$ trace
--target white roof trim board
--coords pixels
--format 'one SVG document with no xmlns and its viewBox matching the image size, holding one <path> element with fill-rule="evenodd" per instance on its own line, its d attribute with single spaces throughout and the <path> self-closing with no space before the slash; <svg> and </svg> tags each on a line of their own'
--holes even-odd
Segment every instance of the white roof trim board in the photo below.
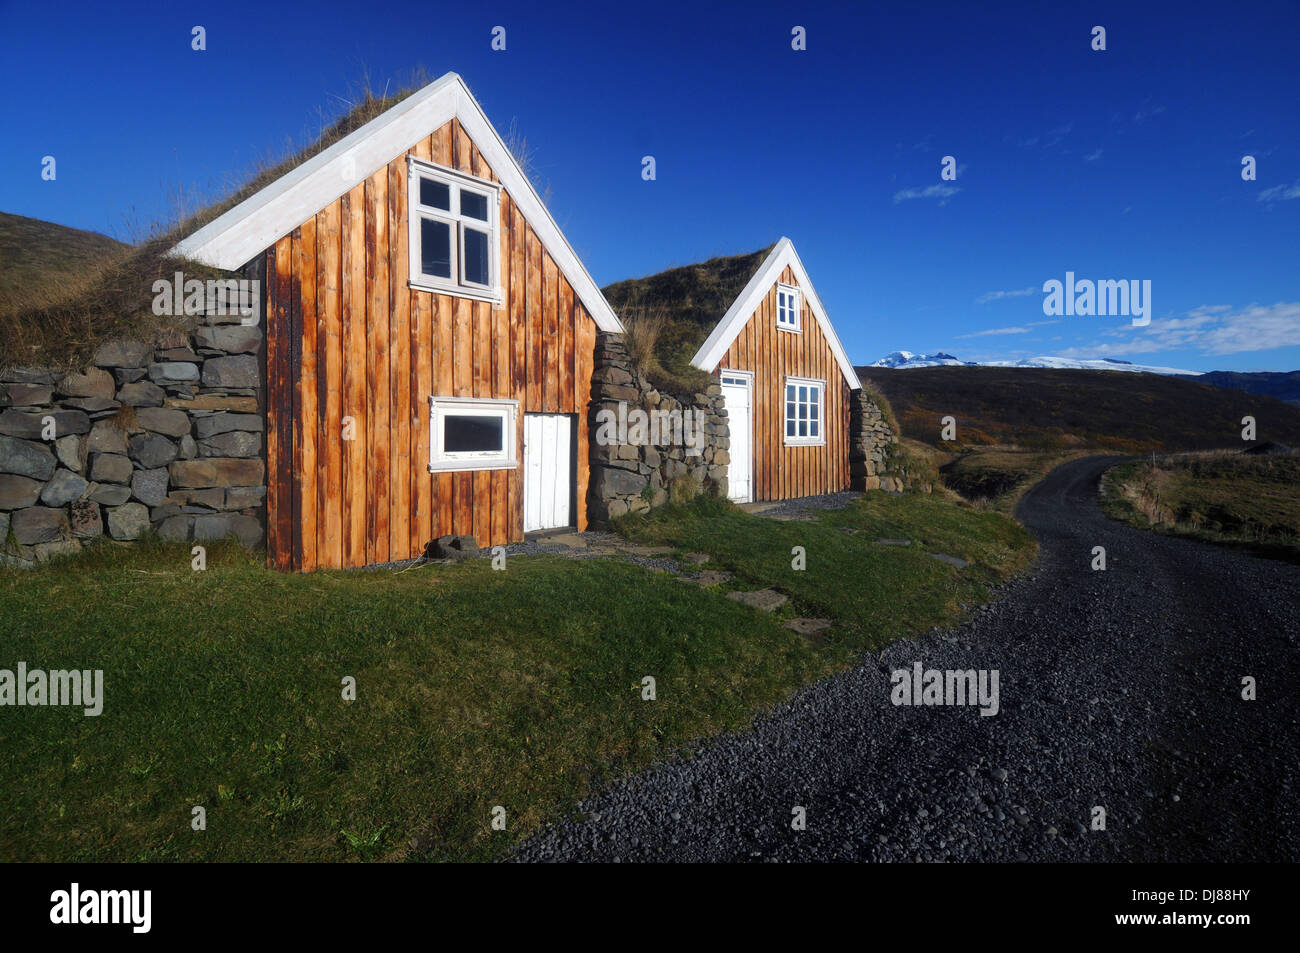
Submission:
<svg viewBox="0 0 1300 953">
<path fill-rule="evenodd" d="M 778 280 L 784 268 L 789 266 L 794 274 L 806 304 L 814 315 L 850 388 L 860 389 L 861 383 L 833 328 L 816 292 L 790 239 L 782 237 L 755 273 L 692 359 L 692 366 L 710 372 L 714 370 L 770 289 Z"/>
<path fill-rule="evenodd" d="M 227 271 L 240 268 L 321 209 L 350 190 L 454 117 L 458 119 L 534 230 L 601 330 L 620 333 L 623 327 L 526 176 L 458 74 L 449 72 L 302 164 L 177 244 L 172 252 Z"/>
</svg>

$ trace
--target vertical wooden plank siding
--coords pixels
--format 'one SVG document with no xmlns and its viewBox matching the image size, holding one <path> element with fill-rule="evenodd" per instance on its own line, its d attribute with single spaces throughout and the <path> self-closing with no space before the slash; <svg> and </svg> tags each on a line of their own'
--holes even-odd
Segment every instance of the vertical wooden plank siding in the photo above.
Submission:
<svg viewBox="0 0 1300 953">
<path fill-rule="evenodd" d="M 849 487 L 848 464 L 849 390 L 824 334 L 805 301 L 799 334 L 776 329 L 776 289 L 775 282 L 719 363 L 720 368 L 749 371 L 755 375 L 752 407 L 754 492 L 755 500 L 777 500 L 834 492 Z M 791 376 L 825 380 L 823 416 L 824 446 L 789 446 L 784 445 L 785 378 Z M 799 286 L 789 267 L 779 278 L 783 283 Z"/>
<path fill-rule="evenodd" d="M 501 191 L 499 235 L 500 304 L 409 288 L 407 154 L 493 181 L 498 177 L 454 119 L 324 208 L 266 252 L 268 563 L 281 570 L 352 567 L 418 556 L 429 539 L 446 534 L 472 534 L 482 547 L 523 539 L 523 469 L 429 473 L 429 400 L 432 395 L 517 399 L 516 454 L 522 465 L 524 413 L 571 413 L 576 419 L 576 526 L 585 530 L 589 448 L 587 410 L 597 329 L 592 318 L 508 193 Z"/>
</svg>

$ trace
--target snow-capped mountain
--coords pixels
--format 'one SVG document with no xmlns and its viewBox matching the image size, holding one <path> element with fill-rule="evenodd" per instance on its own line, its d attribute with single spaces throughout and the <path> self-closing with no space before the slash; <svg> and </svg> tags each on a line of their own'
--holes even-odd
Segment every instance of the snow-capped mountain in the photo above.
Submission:
<svg viewBox="0 0 1300 953">
<path fill-rule="evenodd" d="M 894 352 L 868 366 L 874 367 L 904 369 L 909 368 L 943 366 L 981 366 L 1108 370 L 1186 376 L 1198 376 L 1201 372 L 1151 365 L 1136 364 L 1131 362 L 1109 358 L 1097 359 L 1072 359 L 1050 356 L 1042 356 L 1017 360 L 972 362 L 961 360 L 950 354 L 939 352 L 927 355 L 902 350 Z"/>
</svg>

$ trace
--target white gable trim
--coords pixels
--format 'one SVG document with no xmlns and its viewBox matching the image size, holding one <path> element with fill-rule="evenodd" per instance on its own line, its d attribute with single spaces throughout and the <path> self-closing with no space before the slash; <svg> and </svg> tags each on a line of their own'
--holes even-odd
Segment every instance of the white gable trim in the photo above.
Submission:
<svg viewBox="0 0 1300 953">
<path fill-rule="evenodd" d="M 814 315 L 850 388 L 860 390 L 861 384 L 837 336 L 790 239 L 783 237 L 769 254 L 692 359 L 693 366 L 711 373 L 723 358 L 731 344 L 744 327 L 770 289 L 778 280 L 785 267 L 790 267 L 801 290 L 806 308 Z"/>
<path fill-rule="evenodd" d="M 449 72 L 299 166 L 175 245 L 172 252 L 224 270 L 238 269 L 325 207 L 453 118 L 457 118 L 531 226 L 601 330 L 621 333 L 621 324 L 528 179 L 458 74 Z"/>
</svg>

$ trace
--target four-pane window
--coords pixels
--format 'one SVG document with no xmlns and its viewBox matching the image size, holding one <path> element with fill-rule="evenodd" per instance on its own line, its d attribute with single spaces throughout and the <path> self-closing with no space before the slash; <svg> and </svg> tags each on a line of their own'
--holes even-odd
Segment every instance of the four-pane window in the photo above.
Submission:
<svg viewBox="0 0 1300 953">
<path fill-rule="evenodd" d="M 497 223 L 498 187 L 492 183 L 438 167 L 412 161 L 410 198 L 411 276 L 413 285 L 430 289 L 466 293 L 472 296 L 499 298 L 497 283 L 498 230 Z"/>
</svg>

